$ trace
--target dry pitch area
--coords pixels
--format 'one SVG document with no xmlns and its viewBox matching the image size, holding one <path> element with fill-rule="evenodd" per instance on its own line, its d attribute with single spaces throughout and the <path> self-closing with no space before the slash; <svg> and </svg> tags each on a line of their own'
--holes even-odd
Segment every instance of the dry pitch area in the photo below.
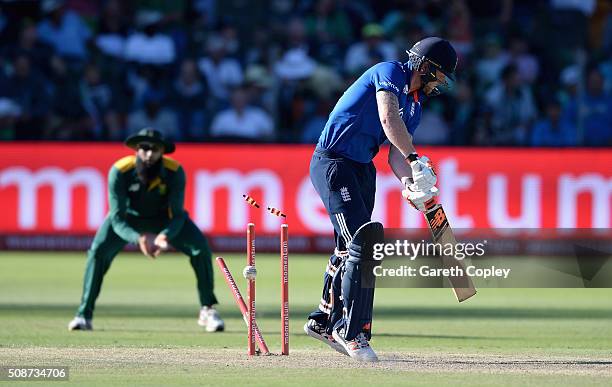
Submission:
<svg viewBox="0 0 612 387">
<path fill-rule="evenodd" d="M 0 361 L 4 364 L 13 364 L 18 361 L 27 364 L 69 364 L 73 367 L 84 370 L 91 368 L 161 367 L 166 366 L 170 368 L 183 366 L 214 369 L 228 367 L 236 367 L 246 370 L 258 368 L 309 369 L 343 369 L 350 370 L 356 368 L 386 371 L 405 371 L 438 373 L 451 372 L 467 372 L 557 375 L 584 375 L 612 377 L 612 359 L 588 357 L 581 358 L 562 356 L 544 358 L 540 356 L 516 356 L 497 354 L 441 353 L 431 354 L 379 351 L 380 362 L 369 364 L 356 363 L 351 360 L 324 350 L 294 350 L 289 357 L 275 354 L 250 358 L 242 350 L 232 349 L 153 348 L 56 348 L 34 347 L 36 348 L 0 348 Z"/>
</svg>

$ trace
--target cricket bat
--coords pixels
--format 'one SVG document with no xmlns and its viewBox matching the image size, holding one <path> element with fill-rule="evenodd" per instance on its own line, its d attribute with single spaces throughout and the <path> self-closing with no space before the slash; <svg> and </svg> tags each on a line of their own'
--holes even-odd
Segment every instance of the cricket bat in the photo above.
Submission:
<svg viewBox="0 0 612 387">
<path fill-rule="evenodd" d="M 434 242 L 443 244 L 450 243 L 454 245 L 457 243 L 450 226 L 445 212 L 441 204 L 436 204 L 433 208 L 429 210 L 424 214 L 431 232 L 432 236 Z M 458 301 L 462 302 L 476 294 L 476 289 L 470 277 L 465 272 L 465 266 L 463 261 L 455 259 L 453 256 L 442 255 L 442 264 L 444 268 L 450 268 L 457 267 L 462 269 L 463 276 L 451 276 L 447 277 L 452 287 L 454 293 Z"/>
</svg>

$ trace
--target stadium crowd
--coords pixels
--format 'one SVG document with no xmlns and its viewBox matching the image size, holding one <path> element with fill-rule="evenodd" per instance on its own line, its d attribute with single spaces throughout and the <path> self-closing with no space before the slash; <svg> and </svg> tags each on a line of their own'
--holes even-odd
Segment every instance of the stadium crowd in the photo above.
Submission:
<svg viewBox="0 0 612 387">
<path fill-rule="evenodd" d="M 315 142 L 340 93 L 365 69 L 379 61 L 407 59 L 404 51 L 424 36 L 441 36 L 450 40 L 460 56 L 454 93 L 428 101 L 415 140 L 417 144 L 508 146 L 612 146 L 612 2 L 604 0 L 418 0 L 374 1 L 352 0 L 141 0 L 127 1 L 45 0 L 0 2 L 0 140 L 120 140 L 146 126 L 153 126 L 177 141 Z"/>
</svg>

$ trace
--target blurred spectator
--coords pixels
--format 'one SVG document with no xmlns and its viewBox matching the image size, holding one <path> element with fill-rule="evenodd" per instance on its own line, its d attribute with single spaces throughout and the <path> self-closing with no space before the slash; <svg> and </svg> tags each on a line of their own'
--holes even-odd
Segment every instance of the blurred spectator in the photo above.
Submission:
<svg viewBox="0 0 612 387">
<path fill-rule="evenodd" d="M 553 98 L 546 102 L 545 109 L 546 116 L 535 123 L 532 131 L 530 144 L 533 146 L 576 146 L 576 126 L 566 118 L 561 116 L 561 104 L 557 99 Z"/>
<path fill-rule="evenodd" d="M 353 36 L 353 30 L 347 13 L 339 7 L 337 1 L 333 0 L 316 0 L 314 7 L 305 18 L 306 32 L 308 38 L 312 43 L 312 47 L 310 54 L 320 62 L 330 65 L 339 70 L 343 68 L 344 49 L 350 43 Z"/>
<path fill-rule="evenodd" d="M 109 0 L 103 7 L 101 18 L 99 22 L 98 32 L 95 38 L 95 45 L 102 53 L 110 57 L 123 59 L 125 52 L 125 48 L 128 31 L 127 21 L 120 1 L 116 0 Z"/>
<path fill-rule="evenodd" d="M 63 59 L 55 57 L 52 63 L 53 74 L 52 77 L 53 84 L 51 106 L 51 116 L 48 123 L 47 136 L 54 139 L 65 140 L 90 140 L 94 138 L 93 128 L 93 121 L 85 109 L 79 88 L 79 78 L 67 65 Z"/>
<path fill-rule="evenodd" d="M 175 59 L 175 48 L 173 40 L 167 35 L 159 31 L 163 15 L 157 11 L 140 11 L 137 16 L 137 24 L 141 30 L 130 34 L 125 44 L 125 60 L 132 61 L 140 64 L 159 65 L 164 65 L 171 64 Z"/>
<path fill-rule="evenodd" d="M 136 7 L 136 12 L 145 11 L 154 11 L 163 16 L 164 21 L 173 21 L 179 19 L 185 11 L 187 6 L 188 1 L 184 0 L 167 1 L 157 0 L 139 0 L 134 2 Z"/>
<path fill-rule="evenodd" d="M 433 100 L 428 103 L 427 108 L 423 110 L 421 120 L 419 126 L 414 135 L 414 140 L 415 144 L 420 144 L 437 145 L 449 143 L 450 132 L 450 128 L 443 118 L 442 113 L 443 108 L 440 101 Z"/>
<path fill-rule="evenodd" d="M 253 64 L 260 64 L 269 65 L 274 55 L 277 48 L 271 40 L 269 31 L 264 28 L 260 27 L 254 29 L 251 44 L 244 48 L 245 53 L 244 56 L 246 65 Z"/>
<path fill-rule="evenodd" d="M 479 0 L 467 0 L 466 2 L 469 8 L 475 22 L 474 28 L 477 35 L 482 35 L 493 32 L 501 32 L 510 20 L 512 13 L 513 4 L 515 0 L 489 0 L 485 1 Z"/>
<path fill-rule="evenodd" d="M 308 118 L 308 108 L 310 107 L 314 110 L 316 103 L 314 99 L 314 95 L 309 95 L 308 90 L 307 83 L 313 75 L 317 67 L 316 61 L 308 56 L 304 49 L 295 48 L 287 51 L 278 62 L 274 64 L 274 72 L 280 81 L 278 99 L 279 127 L 279 139 L 283 141 L 297 141 L 299 138 L 299 132 L 303 126 L 304 120 Z"/>
<path fill-rule="evenodd" d="M 259 141 L 270 140 L 274 138 L 274 126 L 271 117 L 262 109 L 253 106 L 249 104 L 247 91 L 243 88 L 238 88 L 232 93 L 231 102 L 231 107 L 217 114 L 213 120 L 211 127 L 211 136 L 217 138 L 221 138 L 237 140 Z"/>
<path fill-rule="evenodd" d="M 567 67 L 561 71 L 560 78 L 563 89 L 559 92 L 559 96 L 561 101 L 561 105 L 563 106 L 567 105 L 570 101 L 577 99 L 578 90 L 578 86 L 580 82 L 580 67 L 577 65 L 572 65 Z"/>
<path fill-rule="evenodd" d="M 7 79 L 5 87 L 0 92 L 6 97 L 10 99 L 18 105 L 20 114 L 16 117 L 15 128 L 16 132 L 15 137 L 18 139 L 26 139 L 30 140 L 43 138 L 42 137 L 49 108 L 49 95 L 46 81 L 36 70 L 32 68 L 31 59 L 26 55 L 20 54 L 15 57 L 13 64 L 14 73 Z"/>
<path fill-rule="evenodd" d="M 601 50 L 608 53 L 612 52 L 612 12 L 607 12 L 605 18 L 605 23 L 603 27 L 602 39 Z"/>
<path fill-rule="evenodd" d="M 303 49 L 299 48 L 292 48 L 285 52 L 279 61 L 275 63 L 274 70 L 277 76 L 283 81 L 287 82 L 303 80 L 309 78 L 314 72 L 317 64 L 315 60 L 308 56 L 307 52 Z"/>
<path fill-rule="evenodd" d="M 450 9 L 450 15 L 448 25 L 446 29 L 448 33 L 448 38 L 458 54 L 458 62 L 461 63 L 465 62 L 466 58 L 472 53 L 474 46 L 471 21 L 471 16 L 468 8 L 464 0 L 457 0 L 452 2 Z"/>
<path fill-rule="evenodd" d="M 537 79 L 539 72 L 539 64 L 537 59 L 534 55 L 530 53 L 527 41 L 519 36 L 516 36 L 511 39 L 509 46 L 509 62 L 516 66 L 519 76 L 520 81 L 532 84 Z"/>
<path fill-rule="evenodd" d="M 287 25 L 286 32 L 286 45 L 285 49 L 299 48 L 308 51 L 310 47 L 306 32 L 306 28 L 305 23 L 303 19 L 298 17 L 292 17 Z"/>
<path fill-rule="evenodd" d="M 500 38 L 496 35 L 488 35 L 484 40 L 482 57 L 476 61 L 476 66 L 475 71 L 477 75 L 476 79 L 478 82 L 478 91 L 480 92 L 487 88 L 499 79 L 503 69 L 505 68 L 509 61 L 509 56 L 502 48 Z"/>
<path fill-rule="evenodd" d="M 81 103 L 93 121 L 93 133 L 96 139 L 109 139 L 117 141 L 121 140 L 123 136 L 116 104 L 118 98 L 114 98 L 112 90 L 110 86 L 102 81 L 101 77 L 100 70 L 95 64 L 91 63 L 85 67 L 83 80 L 81 82 Z"/>
<path fill-rule="evenodd" d="M 432 22 L 424 11 L 424 2 L 417 1 L 410 4 L 410 6 L 394 8 L 387 13 L 383 18 L 381 23 L 388 36 L 392 36 L 396 40 L 400 40 L 403 46 L 409 46 L 421 38 L 434 32 L 434 27 Z M 414 31 L 419 31 L 424 36 L 415 36 L 408 38 Z"/>
<path fill-rule="evenodd" d="M 315 68 L 312 74 L 305 83 L 305 87 L 308 88 L 317 99 L 324 100 L 336 97 L 339 97 L 338 93 L 342 93 L 347 86 L 340 75 L 330 67 L 320 65 Z"/>
<path fill-rule="evenodd" d="M 612 96 L 608 93 L 604 92 L 602 75 L 597 68 L 593 68 L 588 72 L 586 92 L 583 99 L 578 106 L 570 104 L 568 110 L 572 116 L 577 116 L 572 112 L 578 111 L 578 118 L 583 127 L 582 139 L 583 144 L 589 146 L 612 146 Z"/>
<path fill-rule="evenodd" d="M 241 51 L 240 42 L 238 38 L 238 32 L 234 25 L 230 23 L 224 23 L 219 30 L 219 36 L 223 43 L 223 46 L 225 50 L 227 55 L 235 57 L 239 56 Z"/>
<path fill-rule="evenodd" d="M 13 59 L 16 55 L 23 54 L 27 55 L 31 61 L 31 65 L 43 72 L 44 75 L 49 76 L 51 72 L 50 65 L 50 58 L 55 55 L 54 48 L 40 39 L 38 33 L 36 25 L 30 21 L 26 21 L 23 26 L 20 32 L 19 38 L 15 45 L 8 46 L 6 50 L 6 55 Z"/>
<path fill-rule="evenodd" d="M 384 30 L 379 24 L 371 23 L 363 27 L 362 32 L 363 40 L 350 46 L 345 57 L 345 71 L 350 74 L 354 74 L 359 73 L 379 62 L 398 60 L 397 52 L 394 44 L 384 40 Z"/>
<path fill-rule="evenodd" d="M 14 140 L 16 136 L 15 135 L 15 127 L 16 121 L 21 114 L 21 110 L 19 106 L 9 98 L 0 97 L 0 140 Z"/>
<path fill-rule="evenodd" d="M 608 54 L 608 58 L 600 64 L 599 68 L 604 78 L 604 90 L 608 93 L 612 93 L 612 50 Z M 611 34 L 612 36 L 612 29 Z"/>
<path fill-rule="evenodd" d="M 249 96 L 249 100 L 256 106 L 264 108 L 268 113 L 275 114 L 277 110 L 276 101 L 277 103 L 275 81 L 268 69 L 260 65 L 251 65 L 247 70 L 245 76 L 245 86 Z"/>
<path fill-rule="evenodd" d="M 473 91 L 467 82 L 459 81 L 457 84 L 455 91 L 455 99 L 451 102 L 453 106 L 452 111 L 454 115 L 452 116 L 451 123 L 452 145 L 466 145 L 470 144 L 474 133 L 475 125 L 475 117 L 477 110 L 474 101 Z"/>
<path fill-rule="evenodd" d="M 306 19 L 306 28 L 308 36 L 314 39 L 321 44 L 334 41 L 345 43 L 349 42 L 352 37 L 352 29 L 347 14 L 338 8 L 335 0 L 317 0 L 313 11 Z"/>
<path fill-rule="evenodd" d="M 223 38 L 217 35 L 212 35 L 207 42 L 207 49 L 209 56 L 200 59 L 198 63 L 199 70 L 205 75 L 212 96 L 218 100 L 218 104 L 221 105 L 229 100 L 230 95 L 229 91 L 231 88 L 242 84 L 243 80 L 243 76 L 242 69 L 239 62 L 235 59 L 228 57 Z"/>
<path fill-rule="evenodd" d="M 189 140 L 200 140 L 204 138 L 205 134 L 205 114 L 207 91 L 207 87 L 206 83 L 201 77 L 194 60 L 190 59 L 186 59 L 181 64 L 179 74 L 173 85 L 173 93 L 172 100 L 174 108 L 177 114 L 179 128 L 184 139 Z"/>
<path fill-rule="evenodd" d="M 502 79 L 489 89 L 485 96 L 485 103 L 490 118 L 488 143 L 492 145 L 520 145 L 525 142 L 528 129 L 531 125 L 532 120 L 535 118 L 536 111 L 531 91 L 528 86 L 524 84 L 520 81 L 518 71 L 514 65 L 508 65 L 502 72 Z"/>
<path fill-rule="evenodd" d="M 181 140 L 181 134 L 178 128 L 177 120 L 175 115 L 171 110 L 162 107 L 163 95 L 159 92 L 149 90 L 144 95 L 144 104 L 143 108 L 137 110 L 129 115 L 127 126 L 128 135 L 138 132 L 141 128 L 151 127 L 163 133 L 165 137 L 175 140 Z"/>
<path fill-rule="evenodd" d="M 302 143 L 316 144 L 326 124 L 330 111 L 334 108 L 334 103 L 330 100 L 321 100 L 318 104 L 315 112 L 306 122 L 302 131 L 301 140 Z"/>
<path fill-rule="evenodd" d="M 560 39 L 564 42 L 563 49 L 572 49 L 578 47 L 585 47 L 587 35 L 587 18 L 595 12 L 596 0 L 550 0 L 550 4 L 551 10 L 549 16 L 552 22 L 556 39 Z"/>
<path fill-rule="evenodd" d="M 38 33 L 41 39 L 53 46 L 57 53 L 63 57 L 71 63 L 81 64 L 88 57 L 87 48 L 87 42 L 91 37 L 91 33 L 89 29 L 77 13 L 66 9 L 65 5 L 63 0 L 43 0 L 41 7 L 46 16 L 38 26 Z"/>
</svg>

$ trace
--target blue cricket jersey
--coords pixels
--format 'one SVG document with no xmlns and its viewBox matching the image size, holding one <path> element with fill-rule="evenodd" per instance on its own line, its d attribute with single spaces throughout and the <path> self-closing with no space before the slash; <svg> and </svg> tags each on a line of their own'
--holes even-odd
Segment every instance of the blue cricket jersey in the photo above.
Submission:
<svg viewBox="0 0 612 387">
<path fill-rule="evenodd" d="M 369 163 L 378 152 L 380 147 L 387 139 L 379 119 L 376 97 L 376 92 L 380 90 L 387 90 L 393 92 L 398 98 L 400 111 L 400 115 L 405 123 L 409 133 L 413 134 L 420 121 L 421 115 L 421 103 L 424 97 L 423 93 L 414 92 L 408 95 L 409 84 L 412 72 L 404 63 L 395 61 L 378 63 L 363 73 L 343 94 L 330 114 L 327 122 L 316 147 L 329 150 L 352 160 L 362 163 Z"/>
</svg>

